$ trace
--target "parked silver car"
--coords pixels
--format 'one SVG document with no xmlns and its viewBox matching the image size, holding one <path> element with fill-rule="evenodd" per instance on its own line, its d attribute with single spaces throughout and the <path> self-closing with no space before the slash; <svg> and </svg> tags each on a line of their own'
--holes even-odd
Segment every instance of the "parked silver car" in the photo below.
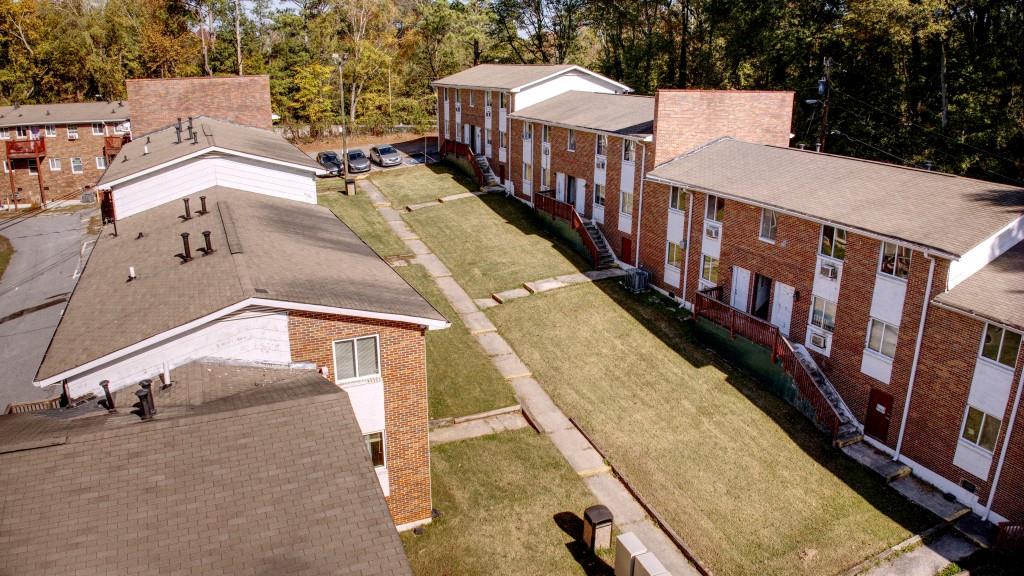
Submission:
<svg viewBox="0 0 1024 576">
<path fill-rule="evenodd" d="M 380 166 L 384 167 L 401 165 L 402 159 L 400 153 L 390 144 L 372 146 L 370 150 L 371 159 Z"/>
<path fill-rule="evenodd" d="M 350 149 L 347 154 L 348 170 L 349 173 L 355 173 L 366 172 L 371 169 L 370 162 L 364 152 L 360 149 Z"/>
</svg>

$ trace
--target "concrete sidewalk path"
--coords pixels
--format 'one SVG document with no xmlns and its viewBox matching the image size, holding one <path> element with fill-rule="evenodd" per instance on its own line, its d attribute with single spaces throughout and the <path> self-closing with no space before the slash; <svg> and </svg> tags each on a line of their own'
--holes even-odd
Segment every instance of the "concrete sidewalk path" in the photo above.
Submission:
<svg viewBox="0 0 1024 576">
<path fill-rule="evenodd" d="M 581 476 L 598 501 L 612 511 L 617 526 L 623 531 L 633 531 L 674 576 L 687 576 L 699 574 L 674 544 L 646 514 L 642 506 L 613 474 L 598 451 L 557 406 L 532 374 L 529 368 L 519 357 L 486 316 L 481 313 L 477 304 L 454 279 L 442 262 L 418 239 L 402 239 L 416 255 L 414 261 L 424 265 L 450 303 L 471 330 L 501 374 L 510 382 L 526 416 L 549 438 L 577 474 Z M 380 207 L 379 211 L 394 231 L 408 231 L 408 227 L 393 220 L 402 216 L 390 207 Z M 358 184 L 375 205 L 387 200 L 371 181 L 365 180 Z M 585 274 L 556 278 L 562 285 L 593 280 Z M 600 277 L 610 273 L 600 270 Z"/>
<path fill-rule="evenodd" d="M 431 430 L 429 434 L 429 440 L 431 444 L 440 444 L 498 433 L 528 427 L 528 423 L 521 413 L 513 412 L 470 420 Z"/>
<path fill-rule="evenodd" d="M 954 531 L 950 531 L 931 542 L 922 544 L 908 552 L 904 553 L 865 572 L 863 576 L 933 576 L 942 570 L 951 563 L 961 560 L 976 551 L 978 547 Z"/>
</svg>

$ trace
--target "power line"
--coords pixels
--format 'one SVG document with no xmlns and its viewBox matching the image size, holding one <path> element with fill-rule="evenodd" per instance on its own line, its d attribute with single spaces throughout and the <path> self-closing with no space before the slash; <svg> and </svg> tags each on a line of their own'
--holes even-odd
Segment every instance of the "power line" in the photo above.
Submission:
<svg viewBox="0 0 1024 576">
<path fill-rule="evenodd" d="M 872 149 L 896 160 L 907 166 L 914 166 L 914 163 L 910 161 L 879 147 L 862 140 L 853 137 L 848 134 L 836 129 L 832 129 L 831 134 L 841 136 L 851 141 L 862 145 Z"/>
</svg>

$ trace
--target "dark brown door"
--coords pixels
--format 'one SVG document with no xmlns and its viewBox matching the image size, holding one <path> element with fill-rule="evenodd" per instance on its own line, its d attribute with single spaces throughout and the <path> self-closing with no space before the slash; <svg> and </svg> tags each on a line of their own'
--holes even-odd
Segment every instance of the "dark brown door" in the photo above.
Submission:
<svg viewBox="0 0 1024 576">
<path fill-rule="evenodd" d="M 101 211 L 101 216 L 103 223 L 111 222 L 115 216 L 111 191 L 100 191 L 99 195 Z"/>
<path fill-rule="evenodd" d="M 621 237 L 621 250 L 620 259 L 629 264 L 633 265 L 633 254 L 632 243 L 631 238 L 627 237 Z"/>
<path fill-rule="evenodd" d="M 867 414 L 865 420 L 865 432 L 866 434 L 884 442 L 887 440 L 887 435 L 891 418 L 893 398 L 891 395 L 878 389 L 873 388 L 870 393 Z"/>
</svg>

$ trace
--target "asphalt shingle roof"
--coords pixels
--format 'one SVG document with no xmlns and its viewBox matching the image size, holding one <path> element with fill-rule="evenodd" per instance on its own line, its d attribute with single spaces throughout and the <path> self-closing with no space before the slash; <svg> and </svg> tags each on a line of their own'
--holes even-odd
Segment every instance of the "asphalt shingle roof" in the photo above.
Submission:
<svg viewBox="0 0 1024 576">
<path fill-rule="evenodd" d="M 1020 242 L 950 290 L 937 296 L 935 301 L 1024 331 L 1024 242 Z"/>
<path fill-rule="evenodd" d="M 183 120 L 182 141 L 177 142 L 176 127 L 172 126 L 143 135 L 136 135 L 134 140 L 124 146 L 105 171 L 97 185 L 102 186 L 126 177 L 213 148 L 217 148 L 306 167 L 312 170 L 323 170 L 315 161 L 281 136 L 272 131 L 204 117 L 193 118 L 193 129 L 198 136 L 196 144 L 188 136 L 187 121 Z"/>
<path fill-rule="evenodd" d="M 194 218 L 182 222 L 183 202 L 170 202 L 117 222 L 119 236 L 112 237 L 113 225 L 105 226 L 85 267 L 38 372 L 37 380 L 46 379 L 250 298 L 399 315 L 445 323 L 445 318 L 327 208 L 319 206 L 216 186 L 205 191 L 209 213 L 198 217 L 199 193 L 190 198 Z M 194 260 L 185 264 L 176 256 L 183 251 L 181 233 L 188 232 Z M 215 252 L 205 257 L 199 252 L 205 230 L 209 230 Z M 134 267 L 138 279 L 127 282 L 129 266 Z"/>
<path fill-rule="evenodd" d="M 174 370 L 175 386 L 156 392 L 157 416 L 144 423 L 123 404 L 118 413 L 68 418 L 64 411 L 0 416 L 0 571 L 5 574 L 273 574 L 348 574 L 394 576 L 411 574 L 347 395 L 315 372 L 195 363 Z"/>
<path fill-rule="evenodd" d="M 772 207 L 901 240 L 955 256 L 961 256 L 1024 214 L 1024 188 L 962 177 L 953 175 L 795 149 L 750 143 L 724 138 L 657 166 L 649 173 L 650 177 Z"/>
<path fill-rule="evenodd" d="M 512 90 L 543 79 L 549 76 L 575 68 L 576 66 L 567 64 L 559 65 L 528 65 L 506 64 L 481 64 L 476 66 L 436 80 L 432 84 L 438 86 L 460 86 Z"/>
<path fill-rule="evenodd" d="M 651 135 L 653 130 L 655 101 L 653 97 L 615 94 L 607 94 L 577 91 L 570 91 L 548 99 L 518 111 L 511 115 L 512 117 L 558 124 L 626 135 Z"/>
<path fill-rule="evenodd" d="M 107 102 L 100 102 L 64 103 L 21 105 L 16 108 L 12 106 L 0 106 L 0 127 L 8 127 L 22 125 L 34 125 L 103 122 L 123 122 L 130 118 L 128 102 L 119 101 Z"/>
</svg>

